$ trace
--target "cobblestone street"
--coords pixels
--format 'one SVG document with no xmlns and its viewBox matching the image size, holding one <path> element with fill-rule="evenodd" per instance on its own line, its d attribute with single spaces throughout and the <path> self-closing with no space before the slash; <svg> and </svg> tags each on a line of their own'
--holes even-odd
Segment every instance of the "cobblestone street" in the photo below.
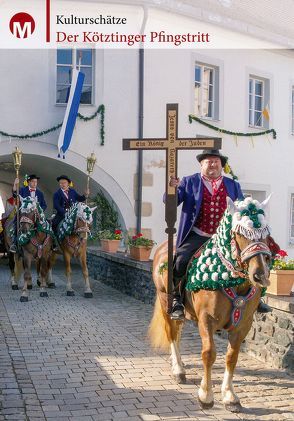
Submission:
<svg viewBox="0 0 294 421">
<path fill-rule="evenodd" d="M 215 407 L 205 411 L 200 409 L 196 396 L 202 373 L 200 354 L 200 340 L 196 329 L 192 323 L 187 324 L 184 330 L 182 353 L 187 372 L 187 385 L 176 385 L 171 376 L 168 356 L 152 352 L 145 337 L 152 310 L 151 306 L 142 303 L 92 279 L 94 299 L 83 298 L 83 282 L 80 269 L 74 265 L 73 286 L 76 292 L 76 297 L 67 297 L 65 291 L 65 278 L 60 263 L 53 273 L 57 288 L 48 290 L 49 298 L 40 298 L 35 283 L 27 304 L 19 301 L 20 291 L 12 291 L 9 282 L 9 273 L 2 259 L 0 271 L 0 336 L 0 420 L 59 420 L 107 421 L 112 420 L 202 420 L 294 420 L 294 379 L 282 371 L 277 371 L 241 353 L 234 381 L 236 391 L 244 408 L 244 412 L 236 415 L 225 410 L 220 399 L 220 387 L 224 370 L 224 351 L 227 345 L 222 339 L 216 338 L 218 354 L 213 373 Z"/>
</svg>

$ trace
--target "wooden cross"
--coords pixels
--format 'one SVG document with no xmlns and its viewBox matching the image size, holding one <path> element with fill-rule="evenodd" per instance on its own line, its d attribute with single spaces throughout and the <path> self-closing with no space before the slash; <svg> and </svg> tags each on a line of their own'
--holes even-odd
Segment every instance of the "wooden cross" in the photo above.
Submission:
<svg viewBox="0 0 294 421">
<path fill-rule="evenodd" d="M 196 136 L 196 138 L 178 138 L 178 104 L 167 104 L 166 109 L 166 138 L 123 139 L 123 150 L 166 150 L 166 189 L 165 212 L 165 219 L 167 226 L 165 231 L 168 235 L 168 282 L 167 293 L 171 296 L 173 289 L 173 236 L 176 232 L 175 226 L 177 215 L 177 189 L 169 185 L 170 178 L 173 177 L 177 178 L 177 154 L 178 150 L 221 149 L 221 138 L 205 136 Z M 169 312 L 170 308 L 166 310 Z"/>
</svg>

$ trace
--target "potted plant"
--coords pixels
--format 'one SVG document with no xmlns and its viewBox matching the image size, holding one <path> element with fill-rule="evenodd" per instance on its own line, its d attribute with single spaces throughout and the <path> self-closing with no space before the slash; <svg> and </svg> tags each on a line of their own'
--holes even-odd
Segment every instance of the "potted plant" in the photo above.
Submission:
<svg viewBox="0 0 294 421">
<path fill-rule="evenodd" d="M 112 231 L 108 230 L 103 230 L 98 232 L 98 237 L 100 240 L 102 250 L 108 252 L 112 253 L 116 253 L 118 249 L 120 242 L 122 238 L 122 231 L 120 230 L 116 230 Z"/>
<path fill-rule="evenodd" d="M 149 261 L 149 259 L 151 252 L 152 248 L 156 243 L 152 240 L 149 239 L 145 237 L 140 233 L 136 235 L 131 237 L 128 237 L 128 243 L 130 251 L 130 255 L 133 259 L 141 261 Z"/>
<path fill-rule="evenodd" d="M 280 249 L 274 258 L 272 268 L 270 272 L 270 285 L 267 289 L 267 293 L 275 295 L 294 295 L 294 259 L 287 259 L 288 255 L 286 251 Z"/>
</svg>

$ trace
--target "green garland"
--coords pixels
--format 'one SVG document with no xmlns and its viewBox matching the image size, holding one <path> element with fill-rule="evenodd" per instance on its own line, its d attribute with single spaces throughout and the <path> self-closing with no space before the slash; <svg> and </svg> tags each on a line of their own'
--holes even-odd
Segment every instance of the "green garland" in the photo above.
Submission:
<svg viewBox="0 0 294 421">
<path fill-rule="evenodd" d="M 38 202 L 36 204 L 40 217 L 40 221 L 37 221 L 37 223 L 36 227 L 31 227 L 31 228 L 28 232 L 20 234 L 18 238 L 18 245 L 21 246 L 28 244 L 31 240 L 36 234 L 36 233 L 41 232 L 47 234 L 51 236 L 53 240 L 55 239 L 55 235 L 54 234 L 51 226 L 47 220 L 46 219 L 43 210 Z M 26 209 L 31 203 L 32 205 L 32 198 L 28 197 L 24 199 L 24 201 L 21 207 Z M 14 227 L 12 227 L 13 232 L 14 234 Z"/>
<path fill-rule="evenodd" d="M 217 231 L 209 241 L 207 244 L 200 257 L 194 259 L 191 266 L 188 271 L 188 281 L 186 287 L 187 291 L 198 291 L 202 289 L 207 290 L 216 290 L 224 288 L 237 286 L 245 282 L 245 279 L 230 271 L 221 259 L 217 250 L 219 250 L 222 256 L 234 267 L 238 266 L 236 259 L 232 257 L 231 242 L 232 216 L 228 210 L 226 210 Z M 266 293 L 266 288 L 262 288 L 262 295 Z"/>
<path fill-rule="evenodd" d="M 79 202 L 77 202 L 68 210 L 64 218 L 60 223 L 58 226 L 57 233 L 57 238 L 59 243 L 61 243 L 66 236 L 70 236 L 73 233 L 76 220 L 77 216 Z M 83 211 L 86 215 L 85 220 L 91 222 L 92 212 L 88 205 L 84 207 Z M 93 234 L 89 233 L 89 239 L 92 239 L 92 235 Z"/>
<path fill-rule="evenodd" d="M 244 137 L 259 136 L 272 133 L 273 137 L 275 140 L 277 135 L 275 129 L 269 129 L 264 131 L 258 132 L 249 132 L 245 133 L 241 132 L 234 132 L 229 130 L 223 129 L 222 129 L 207 122 L 191 114 L 187 117 L 189 118 L 189 123 L 191 124 L 193 120 L 211 129 L 220 132 L 218 133 L 222 133 L 239 137 Z"/>
<path fill-rule="evenodd" d="M 91 120 L 97 117 L 98 114 L 100 114 L 100 145 L 104 146 L 105 136 L 104 123 L 105 107 L 102 103 L 92 115 L 88 117 L 84 116 L 79 113 L 77 115 L 80 119 L 86 122 Z M 0 135 L 4 136 L 5 137 L 9 137 L 23 140 L 26 139 L 31 139 L 39 137 L 41 137 L 47 134 L 55 131 L 59 129 L 62 125 L 62 123 L 60 123 L 48 129 L 30 134 L 20 135 L 14 134 L 10 134 L 6 132 L 0 130 Z"/>
</svg>

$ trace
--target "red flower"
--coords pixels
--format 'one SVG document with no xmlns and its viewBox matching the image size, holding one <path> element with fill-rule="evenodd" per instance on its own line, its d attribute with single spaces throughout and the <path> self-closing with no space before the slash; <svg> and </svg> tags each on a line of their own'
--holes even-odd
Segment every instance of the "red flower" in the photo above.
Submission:
<svg viewBox="0 0 294 421">
<path fill-rule="evenodd" d="M 115 234 L 118 235 L 120 235 L 122 231 L 120 230 L 115 230 Z"/>
<path fill-rule="evenodd" d="M 139 237 L 136 236 L 132 236 L 132 239 L 135 240 Z"/>
<path fill-rule="evenodd" d="M 144 234 L 140 233 L 136 236 L 139 238 L 139 237 L 143 237 L 143 235 Z"/>
<path fill-rule="evenodd" d="M 288 256 L 288 253 L 284 250 L 279 250 L 279 252 L 277 253 L 280 257 L 284 258 L 284 257 Z"/>
</svg>

